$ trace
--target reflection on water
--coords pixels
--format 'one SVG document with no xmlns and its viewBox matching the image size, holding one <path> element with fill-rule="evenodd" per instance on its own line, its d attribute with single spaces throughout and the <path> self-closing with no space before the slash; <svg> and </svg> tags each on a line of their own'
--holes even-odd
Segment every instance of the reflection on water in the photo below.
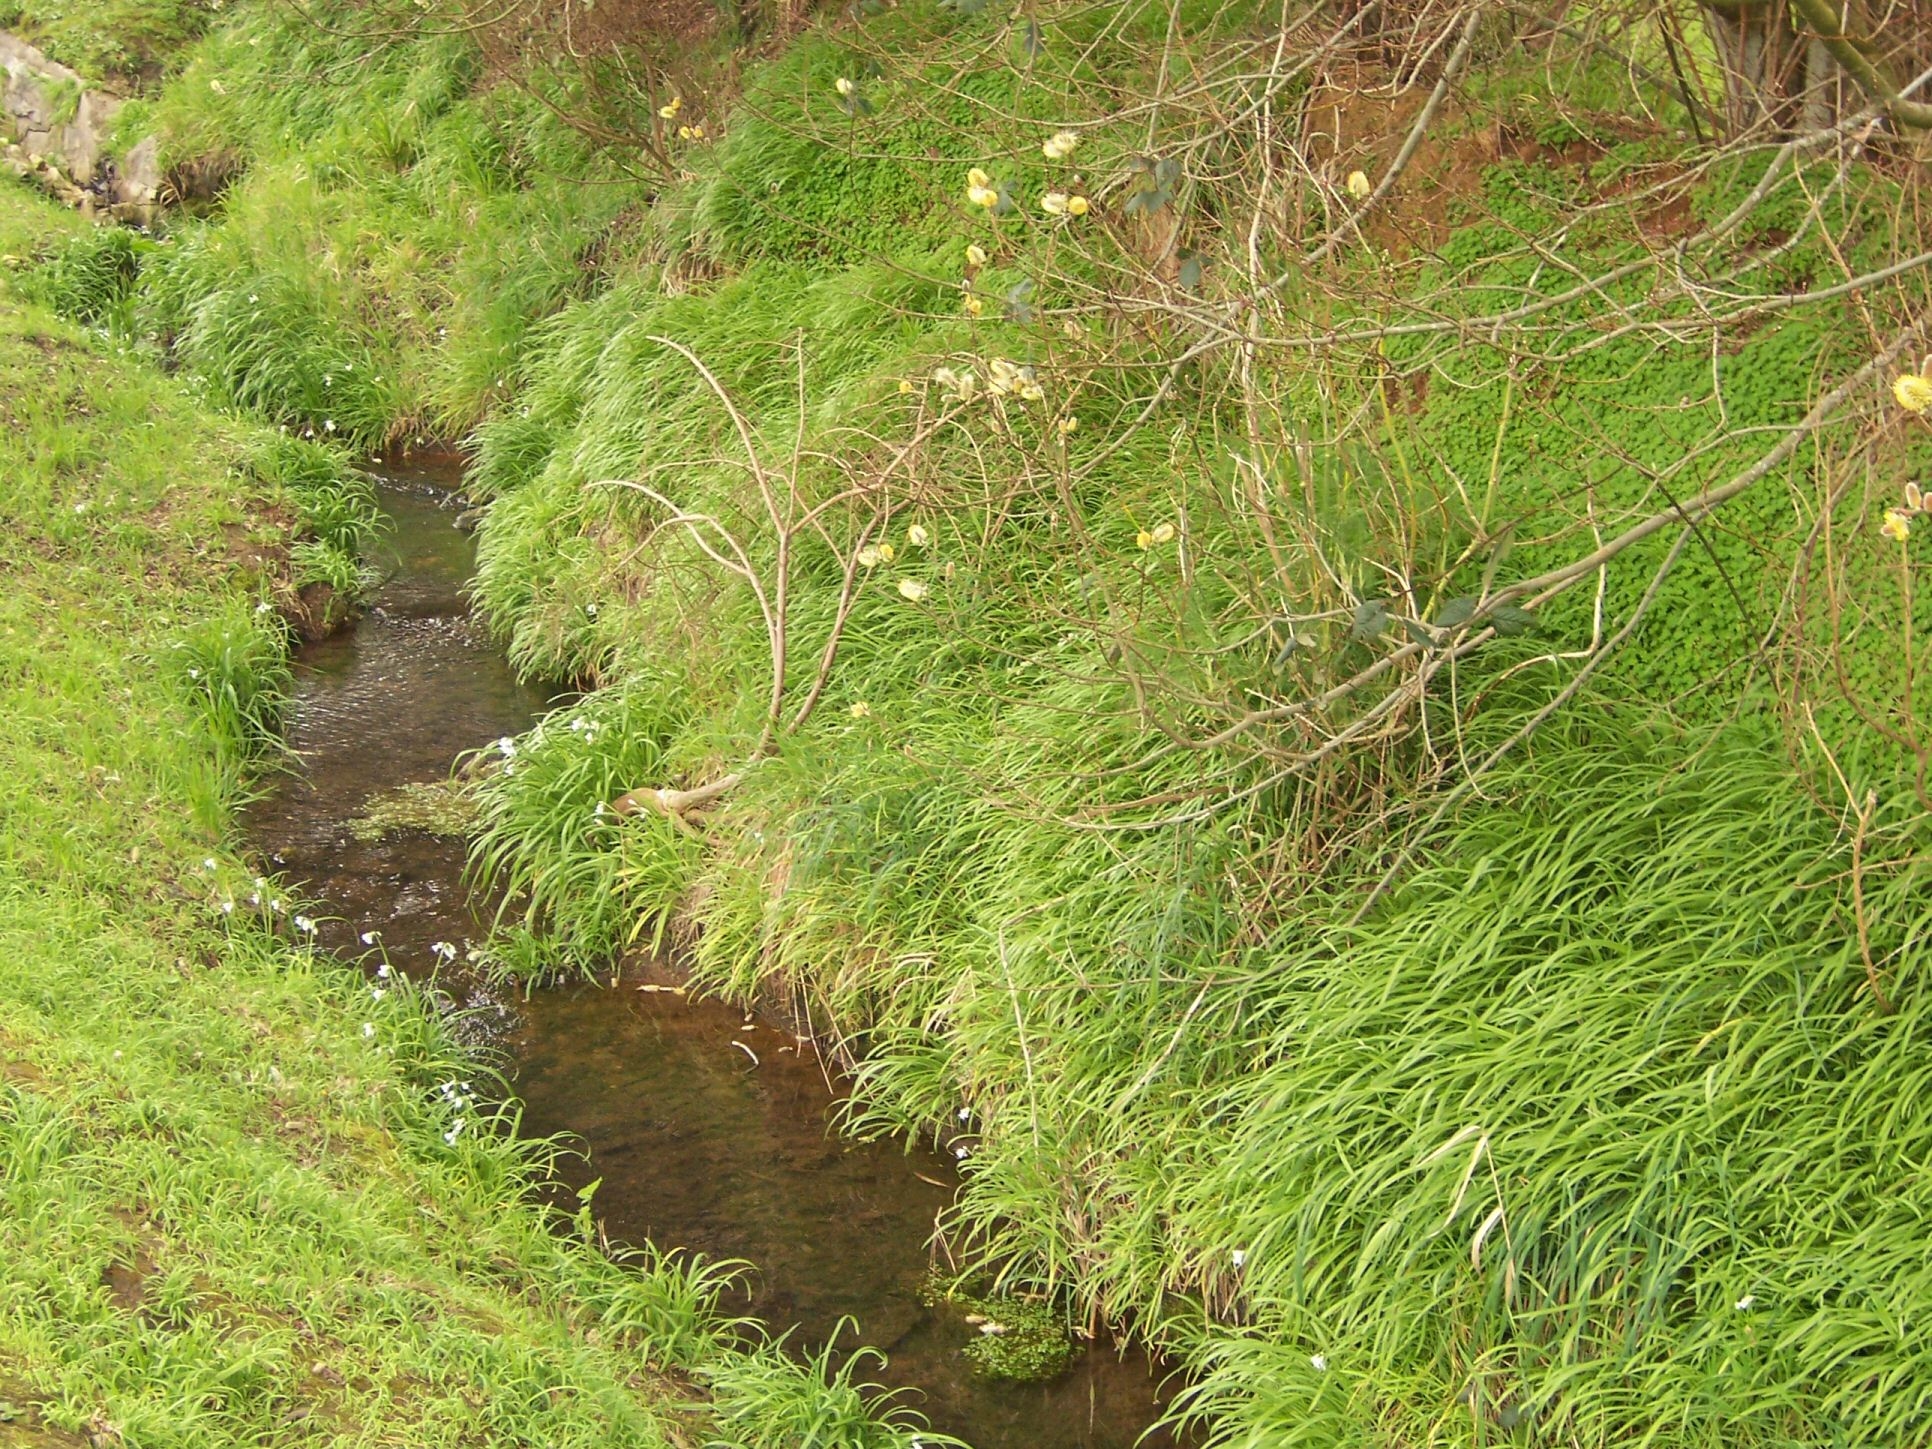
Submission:
<svg viewBox="0 0 1932 1449">
<path fill-rule="evenodd" d="M 661 989 L 668 977 L 587 984 L 504 1001 L 445 972 L 442 983 L 506 1051 L 528 1134 L 578 1137 L 588 1159 L 566 1158 L 563 1171 L 572 1188 L 601 1177 L 593 1205 L 613 1239 L 680 1247 L 754 1264 L 749 1309 L 808 1349 L 826 1344 L 846 1318 L 890 1363 L 877 1374 L 941 1428 L 986 1449 L 1128 1449 L 1158 1413 L 1152 1368 L 1143 1356 L 1091 1348 L 1054 1384 L 1015 1386 L 971 1374 L 961 1352 L 972 1330 L 955 1311 L 924 1306 L 918 1292 L 931 1267 L 933 1221 L 955 1192 L 950 1162 L 928 1152 L 841 1141 L 828 1127 L 835 1096 L 815 1055 L 777 1025 Z M 364 842 L 347 828 L 372 795 L 406 782 L 444 780 L 458 754 L 530 727 L 546 700 L 518 682 L 468 612 L 462 591 L 474 564 L 470 540 L 454 527 L 453 468 L 391 474 L 380 493 L 393 527 L 375 552 L 384 580 L 356 628 L 300 652 L 291 741 L 304 766 L 250 811 L 250 834 L 277 868 L 330 911 L 321 942 L 344 955 L 364 954 L 357 937 L 375 931 L 396 967 L 426 976 L 438 941 L 463 946 L 484 934 L 462 885 L 463 844 L 411 830 Z"/>
</svg>

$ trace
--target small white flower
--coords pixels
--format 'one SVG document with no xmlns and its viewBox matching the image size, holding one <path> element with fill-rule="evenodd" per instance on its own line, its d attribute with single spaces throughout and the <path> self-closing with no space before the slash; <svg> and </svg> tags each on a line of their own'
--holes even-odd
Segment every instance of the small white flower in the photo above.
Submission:
<svg viewBox="0 0 1932 1449">
<path fill-rule="evenodd" d="M 371 986 L 370 993 L 373 1000 L 380 1001 L 386 997 L 387 992 L 382 986 Z"/>
<path fill-rule="evenodd" d="M 199 679 L 201 671 L 196 667 L 192 667 L 187 671 L 189 679 Z"/>
<path fill-rule="evenodd" d="M 1734 1308 L 1740 1312 L 1748 1311 L 1754 1306 L 1755 1300 L 1754 1295 L 1747 1294 L 1736 1301 Z"/>
<path fill-rule="evenodd" d="M 376 1033 L 376 1028 L 373 1023 L 365 1022 L 362 1026 L 361 1030 L 362 1036 L 366 1039 L 372 1039 Z"/>
<path fill-rule="evenodd" d="M 447 961 L 453 960 L 457 953 L 456 946 L 446 941 L 440 941 L 433 944 L 432 953 L 442 960 Z"/>
<path fill-rule="evenodd" d="M 366 931 L 361 933 L 359 939 L 362 944 L 366 946 L 374 946 L 377 942 L 379 938 L 379 933 L 372 931 Z"/>
<path fill-rule="evenodd" d="M 1048 160 L 1061 160 L 1071 154 L 1078 144 L 1079 138 L 1075 132 L 1061 130 L 1050 137 L 1042 146 L 1042 152 Z"/>
<path fill-rule="evenodd" d="M 954 1148 L 954 1155 L 957 1160 L 964 1160 L 969 1156 L 970 1150 L 967 1146 L 962 1145 Z"/>
<path fill-rule="evenodd" d="M 392 968 L 388 962 L 384 961 L 377 966 L 375 973 L 379 979 L 388 981 L 392 974 Z"/>
<path fill-rule="evenodd" d="M 510 737 L 505 736 L 497 741 L 496 747 L 505 758 L 512 758 L 516 753 L 515 741 Z"/>
<path fill-rule="evenodd" d="M 918 580 L 910 578 L 902 578 L 897 585 L 898 591 L 906 600 L 917 603 L 925 598 L 929 591 L 927 585 Z"/>
<path fill-rule="evenodd" d="M 453 1145 L 457 1138 L 461 1133 L 465 1125 L 464 1119 L 458 1118 L 453 1123 L 450 1129 L 443 1134 L 446 1144 Z"/>
<path fill-rule="evenodd" d="M 217 861 L 213 858 L 206 858 L 202 863 L 202 867 L 204 871 L 212 872 L 217 869 Z"/>
<path fill-rule="evenodd" d="M 860 549 L 857 555 L 857 560 L 860 565 L 868 569 L 876 566 L 881 560 L 881 550 L 875 545 L 866 545 Z"/>
<path fill-rule="evenodd" d="M 847 77 L 842 76 L 835 79 L 835 89 L 839 95 L 850 98 L 854 93 L 856 88 L 854 82 Z"/>
<path fill-rule="evenodd" d="M 966 1122 L 970 1120 L 971 1114 L 971 1108 L 962 1106 L 958 1111 L 958 1120 L 962 1122 Z"/>
<path fill-rule="evenodd" d="M 221 909 L 224 914 L 232 914 L 236 905 L 233 900 L 224 900 L 221 905 Z"/>
<path fill-rule="evenodd" d="M 1231 1259 L 1234 1267 L 1238 1269 L 1244 1267 L 1247 1257 L 1246 1249 L 1234 1249 L 1231 1253 Z"/>
<path fill-rule="evenodd" d="M 1309 1361 L 1314 1370 L 1319 1373 L 1327 1371 L 1328 1364 L 1324 1355 L 1318 1353 L 1311 1356 Z"/>
<path fill-rule="evenodd" d="M 325 432 L 332 433 L 336 430 L 336 425 L 332 419 L 326 419 L 323 426 Z"/>
<path fill-rule="evenodd" d="M 317 930 L 316 923 L 310 918 L 297 914 L 293 919 L 293 923 L 296 929 L 306 934 L 314 934 Z"/>
<path fill-rule="evenodd" d="M 256 615 L 262 615 L 272 611 L 272 606 L 268 601 L 264 600 L 257 604 L 255 611 Z"/>
<path fill-rule="evenodd" d="M 929 541 L 928 531 L 921 525 L 915 523 L 909 527 L 907 536 L 910 543 L 916 547 L 925 547 Z"/>
</svg>

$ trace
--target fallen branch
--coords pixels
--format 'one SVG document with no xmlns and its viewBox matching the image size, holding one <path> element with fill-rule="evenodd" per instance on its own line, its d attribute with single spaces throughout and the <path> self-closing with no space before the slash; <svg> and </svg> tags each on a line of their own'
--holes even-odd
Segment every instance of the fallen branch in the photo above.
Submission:
<svg viewBox="0 0 1932 1449">
<path fill-rule="evenodd" d="M 740 769 L 701 786 L 689 789 L 645 788 L 627 791 L 611 802 L 611 811 L 621 817 L 627 817 L 642 809 L 651 809 L 664 816 L 683 832 L 698 838 L 700 834 L 688 817 L 712 805 L 740 783 L 747 771 Z"/>
</svg>

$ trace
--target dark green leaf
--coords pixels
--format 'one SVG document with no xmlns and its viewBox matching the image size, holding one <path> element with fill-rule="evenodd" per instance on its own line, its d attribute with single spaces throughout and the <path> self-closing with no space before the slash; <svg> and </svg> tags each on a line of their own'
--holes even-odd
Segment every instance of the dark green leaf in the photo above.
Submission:
<svg viewBox="0 0 1932 1449">
<path fill-rule="evenodd" d="M 1416 620 L 1402 615 L 1399 620 L 1403 628 L 1414 642 L 1429 647 L 1434 647 L 1437 641 L 1435 635 L 1427 626 Z"/>
<path fill-rule="evenodd" d="M 1378 600 L 1368 600 L 1359 605 L 1354 613 L 1351 630 L 1351 639 L 1357 642 L 1364 642 L 1379 637 L 1387 627 L 1390 616 L 1385 602 Z"/>
<path fill-rule="evenodd" d="M 1488 620 L 1494 627 L 1498 635 L 1511 637 L 1537 631 L 1540 627 L 1539 619 L 1530 611 L 1514 605 L 1504 605 L 1496 608 L 1488 616 Z"/>
<path fill-rule="evenodd" d="M 1456 628 L 1468 622 L 1475 612 L 1477 601 L 1474 596 L 1460 596 L 1446 602 L 1438 612 L 1433 622 L 1438 628 L 1447 629 Z"/>
</svg>

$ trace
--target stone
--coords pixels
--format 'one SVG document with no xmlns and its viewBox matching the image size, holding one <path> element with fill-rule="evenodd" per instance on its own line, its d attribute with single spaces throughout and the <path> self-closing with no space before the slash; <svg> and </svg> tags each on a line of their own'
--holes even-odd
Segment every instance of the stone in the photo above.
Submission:
<svg viewBox="0 0 1932 1449">
<path fill-rule="evenodd" d="M 140 141 L 117 160 L 109 191 L 110 200 L 118 206 L 151 206 L 159 201 L 164 182 L 158 138 L 151 135 Z"/>
<path fill-rule="evenodd" d="M 79 185 L 89 186 L 104 178 L 107 140 L 113 118 L 124 103 L 121 98 L 87 83 L 80 75 L 14 35 L 0 31 L 0 72 L 4 72 L 4 88 L 0 92 L 0 123 L 31 159 L 57 162 Z"/>
</svg>

